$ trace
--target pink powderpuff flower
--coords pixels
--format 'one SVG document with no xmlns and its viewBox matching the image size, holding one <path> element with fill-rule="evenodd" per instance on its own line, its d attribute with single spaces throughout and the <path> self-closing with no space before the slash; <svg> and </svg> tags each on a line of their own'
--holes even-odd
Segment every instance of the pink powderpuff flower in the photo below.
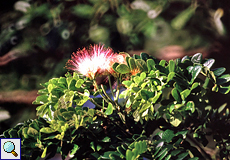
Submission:
<svg viewBox="0 0 230 160">
<path fill-rule="evenodd" d="M 114 54 L 115 55 L 112 49 L 110 48 L 104 48 L 104 45 L 96 45 L 92 46 L 92 45 L 88 48 L 84 48 L 81 50 L 79 50 L 75 53 L 73 53 L 70 60 L 68 60 L 66 67 L 68 69 L 76 71 L 92 79 L 94 79 L 98 76 L 104 75 L 108 75 L 110 71 L 111 66 L 111 62 L 114 58 Z"/>
</svg>

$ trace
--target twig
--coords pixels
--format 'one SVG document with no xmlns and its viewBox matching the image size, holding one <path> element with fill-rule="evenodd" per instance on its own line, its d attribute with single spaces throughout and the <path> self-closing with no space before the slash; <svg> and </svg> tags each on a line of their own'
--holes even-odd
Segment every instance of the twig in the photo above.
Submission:
<svg viewBox="0 0 230 160">
<path fill-rule="evenodd" d="M 200 144 L 190 135 L 188 133 L 187 137 L 191 142 L 197 146 L 201 153 L 203 153 L 204 156 L 205 154 L 205 156 L 208 160 L 212 160 L 212 159 L 209 154 L 207 154 Z"/>
</svg>

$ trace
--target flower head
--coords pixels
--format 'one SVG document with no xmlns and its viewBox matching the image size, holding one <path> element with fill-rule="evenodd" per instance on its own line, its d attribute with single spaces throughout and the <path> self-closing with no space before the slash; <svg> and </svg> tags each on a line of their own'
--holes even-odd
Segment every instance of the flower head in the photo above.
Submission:
<svg viewBox="0 0 230 160">
<path fill-rule="evenodd" d="M 134 69 L 130 71 L 131 75 L 136 75 L 137 73 L 141 73 L 140 69 L 136 68 L 134 68 Z"/>
<path fill-rule="evenodd" d="M 77 51 L 77 52 L 72 54 L 71 58 L 67 63 L 67 67 L 65 68 L 76 71 L 88 77 L 93 79 L 97 76 L 100 75 L 105 75 L 109 74 L 111 66 L 111 62 L 114 58 L 114 54 L 115 55 L 112 49 L 110 48 L 104 48 L 104 45 L 96 45 L 92 46 L 92 45 L 88 48 L 84 48 L 81 50 Z"/>
</svg>

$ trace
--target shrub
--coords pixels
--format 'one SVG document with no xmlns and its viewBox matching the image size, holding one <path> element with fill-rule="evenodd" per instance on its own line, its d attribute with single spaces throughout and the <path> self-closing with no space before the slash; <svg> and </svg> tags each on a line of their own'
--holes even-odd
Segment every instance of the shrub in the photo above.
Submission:
<svg viewBox="0 0 230 160">
<path fill-rule="evenodd" d="M 91 69 L 93 64 L 89 64 L 91 76 L 79 73 L 81 61 L 75 56 L 68 62 L 79 72 L 68 73 L 63 77 L 51 79 L 41 86 L 45 87 L 38 91 L 39 95 L 33 103 L 38 105 L 37 110 L 38 119 L 25 121 L 4 132 L 1 138 L 21 138 L 23 159 L 52 158 L 56 153 L 60 153 L 63 159 L 68 156 L 78 159 L 83 159 L 87 158 L 96 159 L 125 159 L 130 160 L 147 158 L 160 160 L 163 159 L 187 159 L 191 160 L 216 158 L 205 152 L 204 148 L 209 142 L 206 136 L 212 135 L 216 146 L 219 150 L 215 156 L 224 159 L 229 159 L 230 130 L 229 121 L 230 117 L 229 110 L 224 103 L 222 106 L 211 106 L 208 96 L 210 92 L 218 92 L 226 94 L 230 91 L 229 80 L 230 82 L 230 74 L 224 74 L 225 68 L 210 69 L 216 60 L 212 59 L 202 59 L 202 54 L 198 53 L 190 57 L 186 56 L 181 59 L 171 60 L 168 62 L 164 60 L 159 60 L 145 53 L 131 57 L 127 53 L 123 53 L 111 55 L 109 68 L 97 68 L 94 73 Z M 83 59 L 86 57 L 80 57 L 80 52 L 89 53 L 89 59 L 97 51 L 91 48 L 76 52 L 77 56 Z M 103 78 L 106 83 L 99 83 L 99 78 Z M 99 46 L 102 54 L 106 54 L 105 50 Z M 113 58 L 121 55 L 120 59 Z"/>
</svg>

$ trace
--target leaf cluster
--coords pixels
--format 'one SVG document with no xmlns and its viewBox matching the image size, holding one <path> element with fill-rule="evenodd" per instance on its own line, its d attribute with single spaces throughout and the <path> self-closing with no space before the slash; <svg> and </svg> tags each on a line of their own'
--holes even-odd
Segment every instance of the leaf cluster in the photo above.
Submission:
<svg viewBox="0 0 230 160">
<path fill-rule="evenodd" d="M 61 153 L 63 160 L 68 156 L 77 159 L 91 158 L 94 159 L 126 159 L 130 160 L 147 158 L 152 159 L 187 159 L 191 160 L 202 159 L 212 159 L 203 149 L 209 143 L 206 136 L 212 135 L 216 143 L 216 147 L 219 148 L 219 157 L 228 159 L 230 139 L 229 138 L 230 131 L 225 128 L 229 128 L 229 109 L 224 108 L 228 105 L 224 104 L 215 110 L 211 105 L 208 98 L 208 93 L 212 91 L 228 94 L 229 88 L 230 74 L 224 74 L 225 68 L 211 69 L 215 61 L 212 59 L 202 60 L 202 54 L 198 53 L 191 57 L 186 56 L 181 59 L 171 60 L 168 62 L 164 60 L 159 60 L 145 53 L 141 53 L 140 56 L 134 55 L 133 57 L 127 56 L 125 64 L 114 63 L 112 67 L 116 73 L 114 78 L 117 80 L 117 88 L 113 89 L 111 85 L 110 77 L 108 77 L 111 92 L 109 93 L 105 85 L 98 86 L 96 80 L 90 80 L 76 73 L 68 74 L 64 77 L 50 79 L 47 83 L 43 84 L 44 89 L 39 90 L 39 95 L 33 103 L 38 105 L 37 110 L 38 119 L 34 120 L 30 120 L 4 132 L 3 137 L 21 137 L 23 146 L 22 155 L 27 159 L 48 158 L 52 157 L 57 153 Z M 89 108 L 88 102 L 94 104 L 96 108 Z"/>
</svg>

